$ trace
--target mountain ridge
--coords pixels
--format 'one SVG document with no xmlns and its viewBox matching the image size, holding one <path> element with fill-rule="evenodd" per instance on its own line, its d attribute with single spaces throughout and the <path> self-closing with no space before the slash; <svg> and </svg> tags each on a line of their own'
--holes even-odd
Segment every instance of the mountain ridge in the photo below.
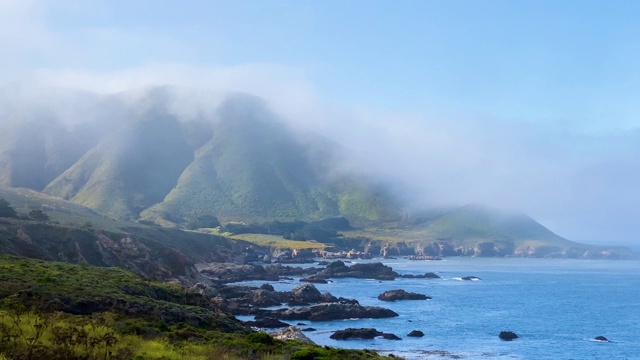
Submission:
<svg viewBox="0 0 640 360">
<path fill-rule="evenodd" d="M 83 92 L 79 97 L 88 103 L 72 125 L 62 121 L 71 113 L 41 105 L 38 110 L 39 117 L 27 112 L 31 120 L 26 122 L 20 120 L 23 113 L 18 109 L 0 111 L 6 117 L 0 120 L 0 144 L 0 184 L 13 187 L 26 187 L 85 206 L 99 213 L 118 220 L 151 222 L 167 227 L 181 227 L 201 217 L 214 216 L 223 222 L 313 221 L 333 217 L 345 217 L 358 226 L 386 227 L 396 223 L 417 239 L 457 238 L 478 241 L 535 241 L 572 245 L 525 215 L 501 224 L 498 215 L 473 207 L 451 208 L 426 221 L 415 221 L 420 216 L 407 212 L 402 202 L 391 193 L 389 186 L 354 171 L 338 171 L 348 151 L 330 140 L 313 134 L 299 134 L 270 110 L 266 101 L 251 95 L 234 93 L 216 99 L 216 104 L 207 110 L 194 110 L 189 117 L 174 109 L 187 106 L 175 87 L 156 87 L 109 95 L 93 95 Z M 72 93 L 58 96 L 73 104 Z"/>
</svg>

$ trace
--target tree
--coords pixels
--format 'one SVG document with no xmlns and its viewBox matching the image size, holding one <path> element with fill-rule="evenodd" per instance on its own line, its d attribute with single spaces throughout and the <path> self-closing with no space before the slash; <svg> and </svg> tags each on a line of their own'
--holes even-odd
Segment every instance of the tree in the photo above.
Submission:
<svg viewBox="0 0 640 360">
<path fill-rule="evenodd" d="M 40 210 L 31 210 L 28 214 L 29 218 L 30 218 L 36 221 L 46 222 L 49 221 L 49 217 L 47 214 Z"/>
<path fill-rule="evenodd" d="M 218 220 L 215 216 L 211 215 L 202 215 L 195 218 L 191 218 L 185 226 L 187 229 L 194 230 L 200 228 L 214 228 L 220 226 L 220 224 Z"/>
<path fill-rule="evenodd" d="M 13 218 L 17 218 L 17 214 L 15 210 L 6 199 L 0 198 L 0 217 Z"/>
</svg>

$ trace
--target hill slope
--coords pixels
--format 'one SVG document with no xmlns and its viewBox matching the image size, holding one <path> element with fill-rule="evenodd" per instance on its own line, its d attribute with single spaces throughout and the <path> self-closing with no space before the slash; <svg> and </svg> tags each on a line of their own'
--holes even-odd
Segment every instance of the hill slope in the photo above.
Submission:
<svg viewBox="0 0 640 360">
<path fill-rule="evenodd" d="M 116 219 L 125 220 L 145 219 L 172 226 L 182 224 L 203 215 L 214 215 L 224 221 L 242 221 L 249 222 L 274 220 L 315 219 L 336 216 L 347 216 L 355 220 L 381 221 L 398 217 L 398 206 L 382 190 L 363 178 L 347 174 L 335 174 L 336 155 L 341 149 L 336 145 L 315 136 L 314 141 L 305 140 L 271 112 L 261 99 L 246 94 L 227 94 L 213 110 L 187 117 L 174 109 L 188 105 L 177 89 L 168 86 L 104 96 L 86 93 L 55 96 L 87 103 L 82 113 L 64 112 L 50 103 L 39 104 L 37 113 L 30 110 L 28 102 L 16 109 L 0 102 L 0 184 L 16 187 L 27 187 L 86 206 Z"/>
</svg>

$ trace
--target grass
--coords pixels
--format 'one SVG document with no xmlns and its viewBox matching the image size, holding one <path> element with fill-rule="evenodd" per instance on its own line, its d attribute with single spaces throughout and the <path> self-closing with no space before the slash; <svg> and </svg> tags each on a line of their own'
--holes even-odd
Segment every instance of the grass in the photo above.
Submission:
<svg viewBox="0 0 640 360">
<path fill-rule="evenodd" d="M 254 332 L 238 323 L 234 318 L 212 308 L 207 298 L 178 286 L 146 280 L 134 274 L 118 268 L 106 268 L 45 261 L 2 255 L 0 259 L 0 360 L 30 359 L 35 360 L 68 359 L 151 360 L 216 360 L 220 359 L 283 360 L 318 360 L 341 359 L 366 360 L 383 359 L 377 353 L 365 350 L 348 350 L 323 347 L 297 341 L 279 341 L 266 334 Z"/>
<path fill-rule="evenodd" d="M 196 231 L 199 232 L 227 237 L 236 240 L 240 240 L 252 243 L 260 246 L 269 247 L 275 249 L 323 249 L 327 247 L 327 244 L 320 243 L 313 241 L 286 240 L 281 237 L 283 236 L 262 234 L 244 234 L 232 235 L 229 233 L 221 232 L 217 229 L 213 228 L 203 228 Z"/>
<path fill-rule="evenodd" d="M 292 249 L 323 249 L 328 245 L 312 241 L 306 241 L 288 240 L 284 239 L 280 236 L 260 234 L 241 234 L 230 236 L 231 239 L 243 240 L 261 246 L 279 249 L 281 248 Z"/>
</svg>

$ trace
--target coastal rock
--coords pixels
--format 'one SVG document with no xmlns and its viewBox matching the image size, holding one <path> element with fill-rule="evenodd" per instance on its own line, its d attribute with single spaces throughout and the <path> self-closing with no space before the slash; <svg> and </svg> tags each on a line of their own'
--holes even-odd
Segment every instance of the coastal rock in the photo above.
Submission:
<svg viewBox="0 0 640 360">
<path fill-rule="evenodd" d="M 396 334 L 388 333 L 383 333 L 383 338 L 389 340 L 401 340 L 401 338 L 395 335 Z"/>
<path fill-rule="evenodd" d="M 426 272 L 428 273 L 416 275 L 412 274 L 404 274 L 400 276 L 403 278 L 416 278 L 435 279 L 440 278 L 440 276 L 432 272 Z"/>
<path fill-rule="evenodd" d="M 322 294 L 311 284 L 303 284 L 296 287 L 290 291 L 275 291 L 271 285 L 265 284 L 259 288 L 246 286 L 222 285 L 218 286 L 218 296 L 212 298 L 212 302 L 217 308 L 235 315 L 254 315 L 258 313 L 265 313 L 260 308 L 275 306 L 285 303 L 291 306 L 318 304 L 321 303 L 332 303 L 358 305 L 358 301 L 353 299 L 338 298 L 328 293 Z"/>
<path fill-rule="evenodd" d="M 327 280 L 319 278 L 311 277 L 307 277 L 305 278 L 301 278 L 299 281 L 303 282 L 312 283 L 327 284 L 328 282 Z"/>
<path fill-rule="evenodd" d="M 258 319 L 255 321 L 250 321 L 244 322 L 245 325 L 253 327 L 262 328 L 276 328 L 289 327 L 290 325 L 272 317 L 265 317 L 267 318 Z"/>
<path fill-rule="evenodd" d="M 277 306 L 281 304 L 282 302 L 275 291 L 271 291 L 260 289 L 254 291 L 251 301 L 251 305 L 259 307 L 264 307 Z"/>
<path fill-rule="evenodd" d="M 271 334 L 274 338 L 285 341 L 288 340 L 296 340 L 314 344 L 316 344 L 300 331 L 300 329 L 294 326 L 290 326 L 286 328 L 277 332 Z"/>
<path fill-rule="evenodd" d="M 299 267 L 287 266 L 279 264 L 272 264 L 268 265 L 264 265 L 264 269 L 267 274 L 280 277 L 285 276 L 306 276 L 314 274 L 321 270 L 320 268 L 310 267 Z"/>
<path fill-rule="evenodd" d="M 363 306 L 355 304 L 329 303 L 324 303 L 308 307 L 295 308 L 272 310 L 274 311 L 263 310 L 256 315 L 256 318 L 267 317 L 273 317 L 284 320 L 299 320 L 322 321 L 329 321 L 356 318 L 391 318 L 399 315 L 391 310 L 379 307 L 367 306 Z"/>
<path fill-rule="evenodd" d="M 595 340 L 603 342 L 609 342 L 611 341 L 606 338 L 607 337 L 601 336 L 597 336 L 593 339 Z"/>
<path fill-rule="evenodd" d="M 431 297 L 421 294 L 409 292 L 401 289 L 396 290 L 392 290 L 386 291 L 378 296 L 377 298 L 382 301 L 389 301 L 410 300 L 424 300 L 431 299 Z"/>
<path fill-rule="evenodd" d="M 477 281 L 482 280 L 478 277 L 474 276 L 464 276 L 466 277 L 462 277 L 461 279 L 467 281 Z"/>
<path fill-rule="evenodd" d="M 210 263 L 206 264 L 198 264 L 198 271 L 213 281 L 219 283 L 227 283 L 252 280 L 257 280 L 276 281 L 285 276 L 308 276 L 316 273 L 321 269 L 312 267 L 308 268 L 285 266 L 278 264 L 271 264 L 266 266 L 245 264 L 225 263 Z"/>
<path fill-rule="evenodd" d="M 506 341 L 511 341 L 518 338 L 518 335 L 511 331 L 501 331 L 499 335 L 499 338 Z"/>
<path fill-rule="evenodd" d="M 195 284 L 188 289 L 191 291 L 197 293 L 206 297 L 207 298 L 212 298 L 219 295 L 218 291 L 216 289 L 206 285 L 202 283 L 197 283 Z"/>
<path fill-rule="evenodd" d="M 304 284 L 295 287 L 291 292 L 293 300 L 288 303 L 299 305 L 306 305 L 319 302 L 323 300 L 323 296 L 317 289 L 314 285 L 310 284 Z"/>
<path fill-rule="evenodd" d="M 317 330 L 314 328 L 308 327 L 310 328 L 305 328 L 300 331 L 307 332 L 312 332 Z"/>
<path fill-rule="evenodd" d="M 268 291 L 275 291 L 274 287 L 271 285 L 266 283 L 262 285 L 261 284 L 260 289 Z"/>
<path fill-rule="evenodd" d="M 348 328 L 343 330 L 339 330 L 333 333 L 330 337 L 331 339 L 338 340 L 361 339 L 372 339 L 378 336 L 382 336 L 383 333 L 373 328 Z"/>
<path fill-rule="evenodd" d="M 352 304 L 356 305 L 359 304 L 358 300 L 354 299 L 350 299 L 341 297 L 338 298 L 334 296 L 329 292 L 327 292 L 322 295 L 322 302 L 329 303 L 335 303 Z"/>
<path fill-rule="evenodd" d="M 314 279 L 341 278 L 357 278 L 383 280 L 393 280 L 400 275 L 394 271 L 391 267 L 385 265 L 379 262 L 375 263 L 371 263 L 355 264 L 349 267 L 343 262 L 338 260 L 329 264 L 325 269 L 309 278 Z"/>
<path fill-rule="evenodd" d="M 417 330 L 413 330 L 406 336 L 411 337 L 423 337 L 424 335 L 425 334 L 421 331 Z"/>
<path fill-rule="evenodd" d="M 200 273 L 206 276 L 212 280 L 224 283 L 232 282 L 236 282 L 248 280 L 260 280 L 277 281 L 279 276 L 268 274 L 262 266 L 255 265 L 228 263 L 211 263 L 206 265 L 206 267 L 200 269 Z"/>
</svg>

